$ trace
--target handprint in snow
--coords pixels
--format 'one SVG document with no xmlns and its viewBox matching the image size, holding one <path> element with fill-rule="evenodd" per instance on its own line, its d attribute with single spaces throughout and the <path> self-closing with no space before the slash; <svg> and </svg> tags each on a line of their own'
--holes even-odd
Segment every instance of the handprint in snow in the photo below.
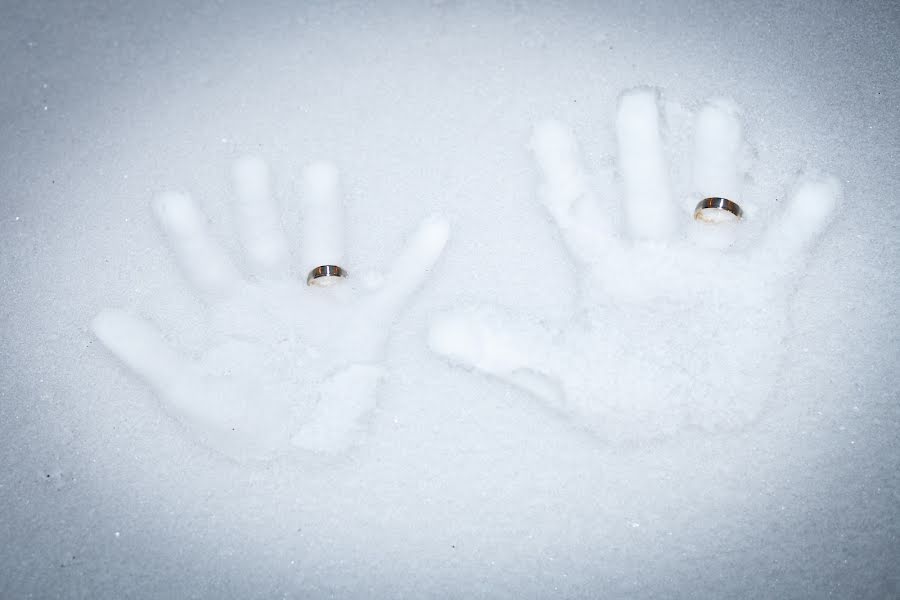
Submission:
<svg viewBox="0 0 900 600">
<path fill-rule="evenodd" d="M 244 278 L 209 232 L 206 218 L 188 195 L 170 192 L 157 198 L 152 206 L 187 280 L 202 297 L 211 315 L 213 347 L 196 359 L 177 351 L 151 323 L 120 310 L 104 310 L 92 322 L 92 331 L 123 364 L 153 388 L 168 411 L 210 446 L 236 459 L 271 458 L 296 448 L 328 453 L 340 452 L 352 444 L 358 429 L 375 404 L 376 387 L 383 374 L 383 352 L 393 321 L 436 263 L 448 238 L 448 224 L 436 218 L 423 223 L 378 286 L 365 286 L 352 276 L 329 286 L 310 285 L 291 276 L 289 244 L 272 193 L 267 165 L 259 158 L 245 158 L 236 163 L 233 170 L 235 223 L 253 275 Z M 316 163 L 304 169 L 302 188 L 303 233 L 300 270 L 304 275 L 320 265 L 343 265 L 343 221 L 337 169 L 328 163 Z"/>
<path fill-rule="evenodd" d="M 431 348 L 455 362 L 502 379 L 534 394 L 547 406 L 610 442 L 619 443 L 664 438 L 691 426 L 717 432 L 744 427 L 759 417 L 783 359 L 789 298 L 811 246 L 829 221 L 842 190 L 834 177 L 800 177 L 785 206 L 756 239 L 747 238 L 747 223 L 761 213 L 747 210 L 743 221 L 733 218 L 694 219 L 692 209 L 699 199 L 716 196 L 743 203 L 745 147 L 738 110 L 727 100 L 711 100 L 695 115 L 693 163 L 690 176 L 695 195 L 683 204 L 674 200 L 662 133 L 659 96 L 655 90 L 642 88 L 623 93 L 617 109 L 616 130 L 623 216 L 619 221 L 606 206 L 611 201 L 596 192 L 583 164 L 573 133 L 559 122 L 544 122 L 535 128 L 531 144 L 540 174 L 539 198 L 555 222 L 576 266 L 579 287 L 578 308 L 570 322 L 554 325 L 535 317 L 506 318 L 506 311 L 482 307 L 448 313 L 434 320 L 429 336 Z"/>
</svg>

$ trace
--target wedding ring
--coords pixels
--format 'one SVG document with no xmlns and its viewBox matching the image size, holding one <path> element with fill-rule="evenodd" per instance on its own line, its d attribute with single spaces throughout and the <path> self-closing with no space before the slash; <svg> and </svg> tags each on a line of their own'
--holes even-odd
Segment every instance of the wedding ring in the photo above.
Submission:
<svg viewBox="0 0 900 600">
<path fill-rule="evenodd" d="M 342 278 L 348 277 L 346 271 L 340 267 L 335 265 L 322 265 L 311 270 L 307 278 L 307 284 L 311 286 L 313 285 L 323 287 L 332 285 Z"/>
<path fill-rule="evenodd" d="M 694 215 L 695 219 L 713 223 L 723 221 L 721 210 L 730 213 L 738 219 L 742 218 L 743 212 L 738 204 L 726 198 L 718 197 L 709 197 L 700 201 L 695 208 Z"/>
</svg>

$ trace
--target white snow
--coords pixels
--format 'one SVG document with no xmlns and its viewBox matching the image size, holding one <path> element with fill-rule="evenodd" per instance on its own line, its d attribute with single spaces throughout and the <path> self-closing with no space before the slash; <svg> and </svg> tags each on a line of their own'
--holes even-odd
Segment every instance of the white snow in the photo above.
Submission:
<svg viewBox="0 0 900 600">
<path fill-rule="evenodd" d="M 622 196 L 628 224 L 635 238 L 651 240 L 665 238 L 671 234 L 676 222 L 675 207 L 670 189 L 668 168 L 664 154 L 657 94 L 655 90 L 636 89 L 624 93 L 619 100 L 616 123 L 619 169 L 623 185 Z"/>
<path fill-rule="evenodd" d="M 452 360 L 532 391 L 549 406 L 609 442 L 643 440 L 672 436 L 694 426 L 712 433 L 746 427 L 761 416 L 783 361 L 788 296 L 809 248 L 829 222 L 842 190 L 833 177 L 801 183 L 759 248 L 730 251 L 726 242 L 744 232 L 731 224 L 692 220 L 690 214 L 678 215 L 669 192 L 668 163 L 663 154 L 657 91 L 641 89 L 626 91 L 619 101 L 616 125 L 627 232 L 615 232 L 603 219 L 586 185 L 589 180 L 570 133 L 564 126 L 546 122 L 538 126 L 531 144 L 545 180 L 541 186 L 545 205 L 571 244 L 572 257 L 580 266 L 578 304 L 572 319 L 545 332 L 501 323 L 499 318 L 480 312 L 440 316 L 430 331 L 430 348 Z M 721 100 L 701 108 L 696 129 L 706 147 L 694 155 L 695 188 L 714 182 L 708 173 L 724 173 L 725 189 L 738 201 L 740 129 L 736 110 L 723 110 Z M 708 243 L 694 244 L 675 232 L 685 228 Z M 796 261 L 779 265 L 779 256 L 792 256 Z M 722 242 L 713 250 L 710 240 Z M 715 165 L 695 166 L 705 160 Z"/>
<path fill-rule="evenodd" d="M 320 265 L 344 265 L 343 214 L 338 186 L 338 170 L 334 165 L 321 161 L 310 165 L 304 169 L 301 195 L 303 206 L 303 227 L 301 235 L 303 254 L 301 268 L 307 272 Z"/>
<path fill-rule="evenodd" d="M 272 196 L 272 189 L 268 167 L 264 160 L 255 156 L 244 156 L 235 161 L 232 171 L 234 198 L 235 221 L 250 268 L 264 277 L 283 278 L 288 277 L 289 263 L 289 245 L 281 225 L 280 212 Z"/>
<path fill-rule="evenodd" d="M 898 396 L 898 155 L 900 14 L 892 3 L 502 3 L 295 3 L 11 4 L 0 8 L 0 161 L 3 178 L 0 413 L 0 597 L 373 597 L 890 597 L 898 591 Z M 707 195 L 731 198 L 745 210 L 743 219 L 711 223 L 693 219 L 694 206 Z M 321 264 L 340 264 L 350 275 L 329 287 L 306 286 L 307 272 Z"/>
<path fill-rule="evenodd" d="M 383 377 L 384 348 L 395 318 L 422 284 L 441 255 L 449 237 L 449 225 L 439 217 L 426 218 L 379 287 L 366 289 L 335 278 L 328 287 L 288 277 L 288 245 L 270 191 L 268 166 L 259 158 L 241 157 L 233 166 L 235 223 L 250 265 L 257 266 L 257 276 L 244 277 L 210 233 L 206 218 L 187 195 L 173 192 L 160 195 L 152 205 L 187 282 L 203 301 L 204 320 L 210 325 L 209 346 L 197 360 L 180 354 L 152 324 L 124 310 L 104 309 L 92 322 L 91 331 L 124 366 L 158 393 L 161 409 L 180 423 L 187 435 L 237 461 L 277 459 L 299 448 L 309 452 L 339 453 L 353 446 L 362 422 L 368 420 L 376 404 L 377 384 Z M 320 161 L 303 169 L 304 266 L 343 263 L 343 210 L 336 167 Z"/>
</svg>

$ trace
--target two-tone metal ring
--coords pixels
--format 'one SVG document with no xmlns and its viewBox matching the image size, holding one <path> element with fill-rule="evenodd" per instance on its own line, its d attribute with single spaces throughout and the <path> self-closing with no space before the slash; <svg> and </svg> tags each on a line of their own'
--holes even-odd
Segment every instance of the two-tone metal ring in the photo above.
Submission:
<svg viewBox="0 0 900 600">
<path fill-rule="evenodd" d="M 700 201 L 695 208 L 693 215 L 695 219 L 708 222 L 721 222 L 725 212 L 732 214 L 737 219 L 741 219 L 743 215 L 741 207 L 735 202 L 726 198 L 718 197 L 708 197 Z"/>
<path fill-rule="evenodd" d="M 323 287 L 332 285 L 341 279 L 347 277 L 347 272 L 339 266 L 335 265 L 322 265 L 311 270 L 307 277 L 307 284 L 310 286 L 318 286 Z"/>
</svg>

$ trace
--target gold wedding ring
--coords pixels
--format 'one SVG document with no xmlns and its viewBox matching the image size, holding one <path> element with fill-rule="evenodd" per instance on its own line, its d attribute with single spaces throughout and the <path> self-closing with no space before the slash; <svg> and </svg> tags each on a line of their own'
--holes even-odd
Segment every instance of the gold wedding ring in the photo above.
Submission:
<svg viewBox="0 0 900 600">
<path fill-rule="evenodd" d="M 741 208 L 737 203 L 726 198 L 718 197 L 709 197 L 700 201 L 695 208 L 694 215 L 695 219 L 707 222 L 714 223 L 723 221 L 723 211 L 731 214 L 738 219 L 742 219 L 743 213 Z"/>
<path fill-rule="evenodd" d="M 322 265 L 311 270 L 307 278 L 307 285 L 314 286 L 326 287 L 338 282 L 342 278 L 346 278 L 347 274 L 345 270 L 339 266 L 335 265 Z"/>
</svg>

